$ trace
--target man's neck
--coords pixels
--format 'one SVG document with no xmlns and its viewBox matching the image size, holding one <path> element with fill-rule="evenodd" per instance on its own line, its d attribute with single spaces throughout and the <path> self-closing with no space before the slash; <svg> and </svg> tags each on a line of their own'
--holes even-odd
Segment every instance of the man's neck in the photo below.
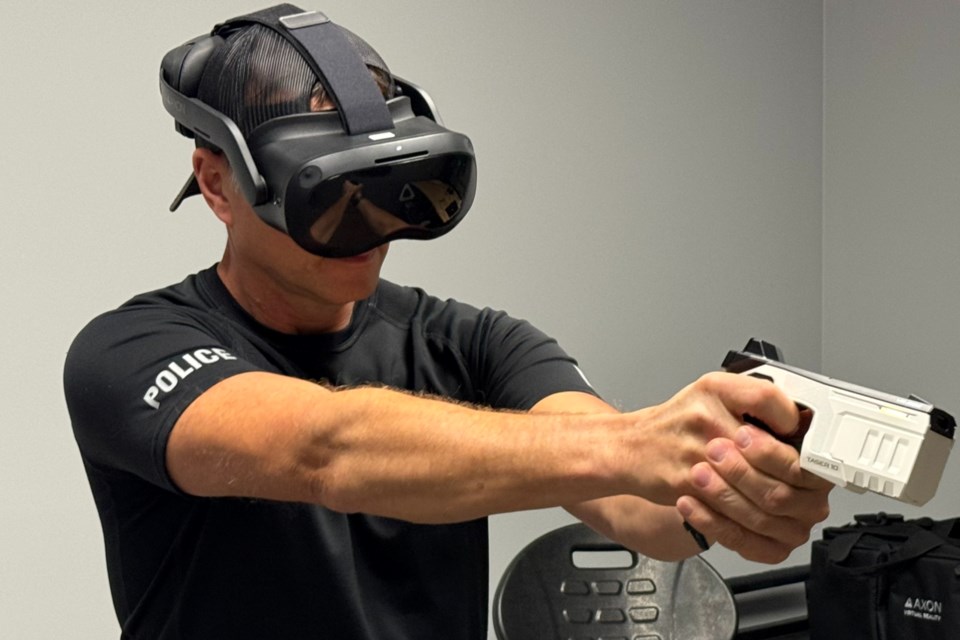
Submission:
<svg viewBox="0 0 960 640">
<path fill-rule="evenodd" d="M 279 281 L 268 274 L 238 268 L 226 257 L 218 264 L 217 272 L 222 282 L 236 302 L 259 323 L 273 330 L 289 334 L 306 334 L 329 333 L 344 330 L 349 326 L 355 304 L 353 300 L 343 301 L 332 301 L 324 299 L 312 292 L 299 289 L 292 284 Z"/>
</svg>

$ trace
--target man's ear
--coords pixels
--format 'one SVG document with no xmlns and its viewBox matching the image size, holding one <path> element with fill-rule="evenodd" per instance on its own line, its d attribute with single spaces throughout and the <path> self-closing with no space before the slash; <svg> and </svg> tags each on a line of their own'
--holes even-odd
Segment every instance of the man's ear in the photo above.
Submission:
<svg viewBox="0 0 960 640">
<path fill-rule="evenodd" d="M 192 162 L 194 173 L 202 195 L 210 208 L 220 220 L 229 226 L 233 221 L 233 206 L 237 198 L 244 198 L 234 187 L 230 167 L 225 156 L 206 148 L 196 148 L 193 153 Z"/>
</svg>

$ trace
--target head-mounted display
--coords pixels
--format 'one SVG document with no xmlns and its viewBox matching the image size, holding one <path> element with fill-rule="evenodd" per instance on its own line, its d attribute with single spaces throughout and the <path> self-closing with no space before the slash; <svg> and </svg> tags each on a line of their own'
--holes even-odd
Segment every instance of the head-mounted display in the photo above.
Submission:
<svg viewBox="0 0 960 640">
<path fill-rule="evenodd" d="M 347 257 L 399 238 L 430 239 L 448 232 L 463 218 L 473 201 L 476 183 L 476 169 L 472 145 L 468 137 L 444 128 L 430 98 L 415 85 L 394 77 L 400 95 L 386 100 L 366 65 L 342 29 L 319 12 L 304 12 L 290 5 L 282 5 L 217 25 L 210 34 L 192 40 L 165 55 L 160 73 L 160 88 L 164 106 L 177 122 L 177 130 L 224 151 L 241 191 L 261 220 L 288 234 L 303 249 L 325 257 Z M 336 105 L 336 111 L 298 113 L 270 119 L 256 127 L 245 137 L 232 119 L 196 97 L 206 63 L 233 31 L 260 24 L 278 33 L 301 54 Z M 193 175 L 170 207 L 174 211 L 183 199 L 200 192 Z"/>
</svg>

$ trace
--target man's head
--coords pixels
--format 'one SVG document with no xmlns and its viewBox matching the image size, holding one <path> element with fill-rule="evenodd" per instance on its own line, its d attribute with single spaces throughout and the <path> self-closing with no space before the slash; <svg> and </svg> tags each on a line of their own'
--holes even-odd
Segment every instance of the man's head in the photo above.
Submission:
<svg viewBox="0 0 960 640">
<path fill-rule="evenodd" d="M 411 84 L 393 78 L 380 56 L 361 39 L 316 12 L 302 12 L 286 4 L 219 24 L 210 36 L 202 36 L 172 51 L 164 58 L 161 88 L 165 107 L 175 118 L 182 133 L 197 138 L 199 147 L 222 150 L 243 194 L 261 220 L 292 237 L 305 251 L 327 257 L 349 257 L 399 238 L 433 239 L 456 226 L 472 202 L 476 176 L 472 147 L 466 136 L 443 129 L 428 97 Z M 172 209 L 186 196 L 200 193 L 192 179 Z M 354 198 L 343 202 L 344 184 L 358 185 Z M 336 112 L 316 113 L 332 106 Z"/>
</svg>

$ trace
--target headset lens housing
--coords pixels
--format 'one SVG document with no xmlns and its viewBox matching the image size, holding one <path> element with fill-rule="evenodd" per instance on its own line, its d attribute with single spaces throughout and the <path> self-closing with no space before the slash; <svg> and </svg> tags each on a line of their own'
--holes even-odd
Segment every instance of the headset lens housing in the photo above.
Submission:
<svg viewBox="0 0 960 640">
<path fill-rule="evenodd" d="M 391 100 L 397 123 L 393 130 L 370 135 L 345 135 L 334 112 L 314 113 L 278 118 L 259 127 L 250 137 L 250 151 L 262 168 L 271 198 L 254 208 L 263 220 L 290 235 L 304 250 L 326 257 L 350 257 L 396 239 L 432 239 L 444 234 L 458 224 L 472 204 L 476 187 L 476 166 L 472 145 L 467 136 L 444 129 L 428 118 L 413 116 L 406 97 Z"/>
<path fill-rule="evenodd" d="M 471 155 L 456 153 L 445 154 L 354 170 L 323 179 L 321 170 L 313 164 L 305 165 L 289 183 L 285 205 L 287 230 L 297 243 L 311 253 L 331 257 L 345 257 L 358 254 L 396 238 L 429 239 L 446 233 L 458 223 L 473 199 L 475 168 Z"/>
</svg>

